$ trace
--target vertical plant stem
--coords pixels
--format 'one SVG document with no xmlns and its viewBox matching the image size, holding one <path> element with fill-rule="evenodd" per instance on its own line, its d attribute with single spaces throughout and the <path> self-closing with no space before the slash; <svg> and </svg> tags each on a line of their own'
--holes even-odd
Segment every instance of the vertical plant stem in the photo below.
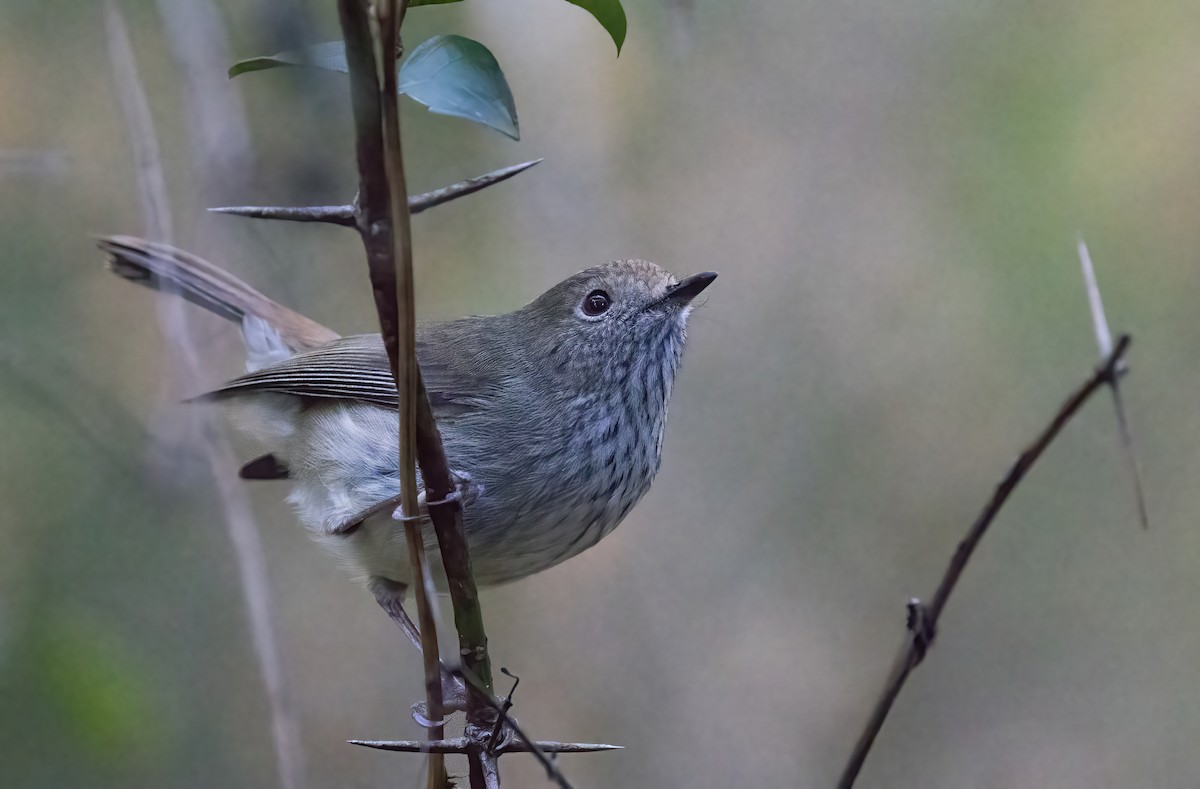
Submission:
<svg viewBox="0 0 1200 789">
<path fill-rule="evenodd" d="M 429 571 L 419 517 L 416 475 L 416 417 L 420 377 L 415 346 L 415 306 L 412 261 L 411 226 L 401 140 L 396 73 L 398 32 L 408 0 L 383 0 L 377 5 L 379 45 L 377 55 L 380 64 L 382 127 L 394 250 L 394 269 L 396 277 L 395 304 L 398 328 L 396 371 L 399 394 L 400 431 L 399 453 L 402 505 L 407 519 L 404 525 L 413 574 L 419 626 L 421 631 L 427 703 L 430 721 L 440 721 L 444 715 L 440 660 L 435 621 L 429 596 Z M 429 789 L 442 789 L 447 783 L 444 755 L 430 753 L 428 779 Z M 444 736 L 444 727 L 439 725 L 427 729 L 428 740 L 441 740 Z"/>
<path fill-rule="evenodd" d="M 265 553 L 245 490 L 237 484 L 233 472 L 238 465 L 228 442 L 215 425 L 211 414 L 192 412 L 192 436 L 210 470 L 225 517 L 225 524 L 238 569 L 251 638 L 269 704 L 279 783 L 282 789 L 298 789 L 304 785 L 304 757 L 299 730 L 283 668 L 282 652 L 274 625 L 274 608 L 267 576 Z M 118 93 L 137 164 L 137 182 L 146 236 L 169 243 L 172 235 L 171 216 L 155 129 L 136 65 L 124 20 L 114 2 L 108 1 L 104 7 L 106 35 Z M 182 300 L 161 299 L 158 315 L 171 344 L 175 370 L 183 379 L 185 392 L 200 389 L 201 367 L 197 346 L 182 311 Z M 223 114 L 224 122 L 235 123 L 232 113 Z"/>
<path fill-rule="evenodd" d="M 402 505 L 422 644 L 428 717 L 439 722 L 444 714 L 436 625 L 426 591 L 427 565 L 420 528 L 416 476 L 416 419 L 418 398 L 422 395 L 415 352 L 415 328 L 409 212 L 403 169 L 395 72 L 398 10 L 396 0 L 385 0 L 375 7 L 377 33 L 373 35 L 368 0 L 339 0 L 339 14 L 345 39 L 357 133 L 357 155 L 360 175 L 359 228 L 367 251 L 370 276 L 384 340 L 399 396 L 399 467 Z M 430 753 L 428 779 L 429 789 L 442 789 L 447 783 L 443 755 Z M 440 725 L 428 728 L 430 740 L 440 740 L 445 732 Z"/>
<path fill-rule="evenodd" d="M 366 247 L 373 289 L 385 345 L 397 384 L 401 405 L 401 474 L 412 474 L 413 445 L 424 483 L 428 515 L 434 525 L 452 600 L 465 678 L 476 692 L 468 693 L 468 719 L 482 731 L 489 731 L 494 720 L 492 709 L 479 698 L 493 693 L 490 661 L 477 590 L 471 572 L 459 497 L 416 361 L 409 215 L 401 151 L 395 63 L 399 23 L 408 4 L 402 0 L 381 0 L 373 37 L 368 0 L 339 0 L 339 12 L 345 40 L 357 134 L 357 151 L 360 180 L 357 225 Z M 433 619 L 425 594 L 424 575 L 414 566 L 414 581 L 424 651 L 430 718 L 440 719 L 442 705 L 439 666 Z M 499 774 L 485 769 L 476 757 L 471 764 L 471 786 L 498 786 Z M 419 537 L 409 541 L 415 564 L 423 554 Z M 431 784 L 443 774 L 444 766 L 431 760 Z M 401 480 L 405 512 L 415 514 L 404 495 L 407 475 Z M 404 415 L 412 413 L 412 433 L 407 432 Z M 430 738 L 438 738 L 440 730 L 430 729 Z"/>
</svg>

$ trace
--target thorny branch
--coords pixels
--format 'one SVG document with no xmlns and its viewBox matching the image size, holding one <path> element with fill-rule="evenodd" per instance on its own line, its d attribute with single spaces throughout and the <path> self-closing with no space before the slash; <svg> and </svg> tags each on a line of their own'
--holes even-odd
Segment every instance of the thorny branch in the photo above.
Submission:
<svg viewBox="0 0 1200 789">
<path fill-rule="evenodd" d="M 876 703 L 838 782 L 839 789 L 848 789 L 852 787 L 891 708 L 913 669 L 921 663 L 936 634 L 938 621 L 968 562 L 993 521 L 1013 491 L 1061 430 L 1097 390 L 1116 381 L 1131 340 L 1128 335 L 1121 335 L 1111 352 L 1088 380 L 1067 399 L 1034 442 L 1025 448 L 997 486 L 992 496 L 957 547 L 931 601 L 927 605 L 914 600 L 910 602 L 908 627 L 911 635 L 901 649 L 883 691 Z"/>
<path fill-rule="evenodd" d="M 405 0 L 339 0 L 338 7 L 345 41 L 355 119 L 360 189 L 354 205 L 289 209 L 258 207 L 212 209 L 218 212 L 258 217 L 330 222 L 357 227 L 364 244 L 383 338 L 399 393 L 401 501 L 409 537 L 426 674 L 428 719 L 442 720 L 442 674 L 462 680 L 468 690 L 466 736 L 449 741 L 443 739 L 441 726 L 429 726 L 429 740 L 410 749 L 405 742 L 355 741 L 373 747 L 430 753 L 429 787 L 440 787 L 446 783 L 442 754 L 452 752 L 468 754 L 471 789 L 499 788 L 498 755 L 511 751 L 531 751 L 561 788 L 570 789 L 570 784 L 547 753 L 610 750 L 619 746 L 532 741 L 494 697 L 486 636 L 463 529 L 461 504 L 416 360 L 410 215 L 498 183 L 537 164 L 538 160 L 507 168 L 410 199 L 406 195 L 395 79 L 399 29 L 408 4 Z M 437 652 L 435 625 L 427 598 L 432 595 L 416 514 L 414 455 L 426 489 L 426 510 L 436 533 L 453 606 L 462 664 L 453 672 L 441 664 Z M 500 722 L 507 725 L 504 743 L 495 743 Z"/>
<path fill-rule="evenodd" d="M 422 388 L 416 353 L 416 329 L 410 216 L 401 142 L 397 83 L 398 32 L 408 6 L 408 0 L 383 0 L 373 4 L 378 28 L 378 44 L 375 54 L 381 79 L 379 98 L 382 115 L 383 148 L 391 223 L 395 285 L 393 304 L 399 329 L 396 358 L 392 360 L 398 388 L 404 386 L 399 395 L 400 431 L 399 442 L 402 506 L 407 517 L 404 525 L 415 585 L 415 596 L 419 618 L 429 718 L 439 724 L 426 727 L 428 739 L 438 739 L 444 736 L 444 728 L 440 722 L 445 714 L 440 659 L 432 603 L 435 594 L 428 565 L 420 520 L 416 479 L 417 421 L 422 402 L 429 406 Z M 449 784 L 443 757 L 432 754 L 429 759 L 428 784 L 431 789 L 441 789 Z"/>
<path fill-rule="evenodd" d="M 533 740 L 509 714 L 511 698 L 500 701 L 485 692 L 475 680 L 460 670 L 452 674 L 463 682 L 468 692 L 496 714 L 497 724 L 490 733 L 479 727 L 468 723 L 466 736 L 437 742 L 406 740 L 349 740 L 351 744 L 382 750 L 412 752 L 424 752 L 434 748 L 435 752 L 464 754 L 473 759 L 479 759 L 482 770 L 495 766 L 501 754 L 513 752 L 530 752 L 544 768 L 548 779 L 553 781 L 562 789 L 572 789 L 572 785 L 559 768 L 553 756 L 559 753 L 582 753 L 621 750 L 624 746 L 599 743 L 577 743 Z M 493 776 L 497 783 L 484 783 L 485 787 L 498 785 L 498 774 Z"/>
<path fill-rule="evenodd" d="M 476 698 L 493 711 L 513 732 L 526 746 L 546 771 L 548 778 L 558 784 L 561 789 L 572 789 L 571 785 L 552 758 L 547 756 L 547 749 L 540 748 L 541 744 L 528 736 L 508 713 L 509 702 L 500 703 L 472 677 L 468 673 L 460 672 L 468 690 L 470 698 Z M 552 752 L 584 752 L 588 750 L 606 750 L 619 749 L 624 746 L 605 745 L 598 747 L 589 744 L 571 743 L 559 743 L 562 747 Z M 504 749 L 489 741 L 486 750 L 480 754 L 481 760 L 484 755 L 490 756 L 495 761 Z M 477 743 L 486 736 L 480 728 L 476 727 L 475 736 Z M 467 733 L 471 733 L 470 725 Z"/>
<path fill-rule="evenodd" d="M 377 7 L 380 36 L 372 35 L 371 3 L 361 0 L 338 0 L 339 16 L 345 40 L 355 119 L 360 190 L 359 230 L 367 253 L 370 277 L 382 333 L 399 398 L 399 472 L 404 522 L 421 637 L 429 720 L 442 720 L 443 696 L 435 621 L 426 584 L 429 575 L 420 524 L 416 472 L 416 424 L 420 401 L 426 398 L 420 387 L 416 356 L 411 239 L 395 88 L 396 1 L 392 0 Z M 447 784 L 444 759 L 440 754 L 430 754 L 428 778 L 429 789 L 441 789 Z M 441 740 L 444 728 L 438 724 L 427 729 L 430 740 Z"/>
<path fill-rule="evenodd" d="M 360 190 L 354 219 L 367 249 L 383 336 L 404 403 L 404 385 L 415 386 L 408 399 L 415 411 L 415 450 L 426 491 L 426 507 L 437 537 L 453 607 L 462 664 L 458 673 L 469 688 L 467 703 L 470 776 L 472 789 L 500 786 L 495 753 L 488 753 L 490 731 L 498 715 L 517 733 L 561 787 L 571 786 L 550 758 L 519 727 L 494 698 L 490 659 L 478 596 L 471 569 L 462 520 L 461 503 L 421 378 L 410 335 L 403 339 L 402 332 L 412 331 L 413 311 L 407 201 L 405 197 L 393 63 L 376 70 L 368 12 L 364 0 L 338 0 L 345 38 L 358 140 Z M 386 2 L 378 20 L 381 52 L 395 52 L 397 24 L 392 2 Z M 429 703 L 429 719 L 440 720 L 440 704 Z M 436 674 L 429 662 L 430 649 L 425 648 L 427 681 Z M 445 199 L 469 192 L 449 187 Z M 401 458 L 401 470 L 413 468 L 410 456 Z M 433 624 L 421 620 L 421 632 L 432 634 Z M 402 434 L 402 452 L 413 444 Z M 471 189 L 484 188 L 486 177 Z M 506 177 L 532 165 L 516 167 Z M 431 665 L 437 668 L 436 650 Z M 385 75 L 382 86 L 377 73 Z"/>
</svg>

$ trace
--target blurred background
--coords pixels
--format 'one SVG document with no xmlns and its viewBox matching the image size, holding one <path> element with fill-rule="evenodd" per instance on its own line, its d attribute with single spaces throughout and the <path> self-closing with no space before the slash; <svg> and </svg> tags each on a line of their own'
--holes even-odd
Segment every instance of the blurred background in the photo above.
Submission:
<svg viewBox="0 0 1200 789">
<path fill-rule="evenodd" d="M 415 193 L 537 156 L 546 162 L 510 182 L 414 218 L 419 310 L 424 319 L 512 310 L 573 271 L 616 257 L 645 256 L 681 274 L 712 269 L 722 274 L 693 318 L 690 345 L 674 394 L 662 470 L 651 493 L 611 537 L 578 559 L 483 596 L 494 660 L 523 677 L 514 713 L 535 737 L 626 744 L 623 752 L 562 758 L 576 786 L 832 786 L 903 639 L 905 601 L 930 595 L 953 549 L 1006 467 L 1098 359 L 1074 246 L 1079 233 L 1089 242 L 1113 329 L 1135 334 L 1125 393 L 1145 474 L 1152 530 L 1141 531 L 1109 397 L 1097 397 L 1044 457 L 988 535 L 945 614 L 936 646 L 904 691 L 869 758 L 861 787 L 1193 787 L 1200 772 L 1200 587 L 1197 248 L 1200 244 L 1200 5 L 1189 2 L 711 2 L 626 0 L 630 32 L 621 56 L 591 16 L 560 0 L 471 0 L 409 12 L 405 41 L 451 31 L 481 39 L 498 57 L 516 97 L 522 141 L 403 104 L 409 183 Z M 105 274 L 92 235 L 142 232 L 134 161 L 106 46 L 101 3 L 5 0 L 0 16 L 0 778 L 2 786 L 278 786 L 269 710 L 215 484 L 187 434 L 177 350 L 165 342 L 153 295 Z M 121 0 L 162 149 L 177 244 L 210 257 L 272 295 L 345 333 L 376 330 L 360 241 L 346 229 L 207 216 L 207 205 L 346 203 L 356 187 L 348 96 L 342 75 L 293 69 L 224 79 L 231 61 L 339 36 L 334 3 L 300 0 Z M 247 485 L 264 544 L 283 666 L 304 752 L 306 786 L 417 786 L 421 758 L 352 748 L 345 739 L 419 737 L 407 709 L 422 693 L 420 660 L 373 603 L 295 523 L 278 484 Z M 190 309 L 209 385 L 241 371 L 240 338 L 228 325 Z M 505 786 L 545 785 L 532 758 L 504 758 Z"/>
</svg>

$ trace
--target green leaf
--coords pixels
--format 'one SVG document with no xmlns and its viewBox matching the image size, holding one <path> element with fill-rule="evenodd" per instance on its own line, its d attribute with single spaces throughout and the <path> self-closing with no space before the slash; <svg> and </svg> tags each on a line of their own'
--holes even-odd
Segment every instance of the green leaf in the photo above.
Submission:
<svg viewBox="0 0 1200 789">
<path fill-rule="evenodd" d="M 618 57 L 626 36 L 627 20 L 620 0 L 566 0 L 569 2 L 590 12 L 612 37 L 617 48 Z"/>
<path fill-rule="evenodd" d="M 344 73 L 348 73 L 344 42 L 339 40 L 312 45 L 299 50 L 290 50 L 271 55 L 239 61 L 229 68 L 228 76 L 232 78 L 244 73 L 281 67 L 298 66 L 317 68 Z"/>
<path fill-rule="evenodd" d="M 519 139 L 519 128 L 513 96 L 496 59 L 484 45 L 471 39 L 455 35 L 439 35 L 425 41 L 416 47 L 398 70 L 398 91 L 426 106 L 433 112 L 465 118 L 490 127 L 514 139 Z M 285 67 L 308 67 L 348 73 L 344 42 L 339 40 L 240 61 L 228 69 L 230 78 L 253 71 Z"/>
<path fill-rule="evenodd" d="M 400 67 L 398 90 L 436 113 L 460 117 L 488 126 L 514 139 L 519 139 L 519 129 L 514 100 L 503 73 L 491 52 L 479 42 L 458 35 L 437 35 L 419 44 Z"/>
</svg>

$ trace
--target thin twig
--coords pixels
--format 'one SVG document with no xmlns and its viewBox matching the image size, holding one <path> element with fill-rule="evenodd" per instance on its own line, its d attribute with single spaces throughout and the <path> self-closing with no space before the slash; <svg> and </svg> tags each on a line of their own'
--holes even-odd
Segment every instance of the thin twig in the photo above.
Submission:
<svg viewBox="0 0 1200 789">
<path fill-rule="evenodd" d="M 515 692 L 520 682 L 520 678 L 510 672 L 502 665 L 501 672 L 514 680 L 509 692 L 501 705 L 500 713 L 497 717 L 488 742 L 487 750 L 488 754 L 495 754 L 500 743 L 503 723 L 513 705 Z"/>
<path fill-rule="evenodd" d="M 356 227 L 356 206 L 352 204 L 342 205 L 291 207 L 259 206 L 234 206 L 208 208 L 210 212 L 261 219 L 327 223 L 349 227 Z M 408 200 L 410 214 L 418 214 L 428 209 L 474 193 L 493 185 L 503 182 L 543 161 L 541 158 L 496 170 L 474 178 L 464 180 L 433 191 L 410 196 Z"/>
<path fill-rule="evenodd" d="M 1136 501 L 1141 524 L 1144 529 L 1150 528 L 1140 466 L 1135 450 L 1132 435 L 1119 386 L 1119 374 L 1110 383 L 1110 389 L 1113 397 L 1123 452 L 1134 483 Z M 1087 246 L 1083 239 L 1078 238 L 1078 252 L 1082 268 L 1094 330 L 1101 358 L 1105 357 L 1111 352 L 1112 341 L 1095 272 Z M 1123 374 L 1127 370 L 1122 366 L 1116 372 Z"/>
<path fill-rule="evenodd" d="M 400 422 L 399 453 L 402 505 L 407 518 L 404 525 L 414 581 L 414 589 L 420 629 L 425 676 L 428 718 L 440 722 L 445 714 L 440 659 L 432 601 L 434 597 L 420 520 L 416 471 L 416 417 L 420 375 L 416 355 L 416 328 L 410 217 L 402 148 L 397 83 L 397 65 L 399 26 L 407 10 L 408 0 L 383 0 L 374 4 L 379 30 L 378 58 L 381 80 L 379 98 L 381 105 L 385 164 L 387 171 L 394 262 L 393 269 L 396 282 L 393 304 L 397 314 L 398 337 L 396 366 Z M 432 789 L 443 789 L 448 783 L 444 759 L 432 754 L 429 759 L 428 786 Z M 445 727 L 436 725 L 427 728 L 428 739 L 442 739 Z"/>
<path fill-rule="evenodd" d="M 1110 384 L 1110 390 L 1113 398 L 1123 452 L 1134 483 L 1136 501 L 1140 522 L 1143 529 L 1149 529 L 1148 510 L 1145 497 L 1140 466 L 1134 445 L 1133 436 L 1118 383 L 1115 378 Z"/>
<path fill-rule="evenodd" d="M 909 637 L 899 653 L 889 678 L 859 738 L 838 782 L 839 789 L 852 787 L 879 731 L 912 670 L 922 661 L 935 636 L 939 618 L 975 550 L 1009 496 L 1060 431 L 1099 388 L 1112 383 L 1130 343 L 1129 335 L 1121 335 L 1110 354 L 1088 380 L 1068 398 L 1034 442 L 1023 451 L 997 486 L 993 494 L 955 551 L 930 603 L 926 606 L 917 601 L 910 603 Z"/>
<path fill-rule="evenodd" d="M 274 629 L 274 616 L 263 548 L 244 488 L 236 484 L 232 471 L 237 466 L 232 450 L 208 413 L 194 412 L 201 449 L 216 485 L 224 512 L 224 519 L 237 564 L 252 639 L 271 712 L 272 731 L 280 783 L 284 789 L 297 789 L 304 784 L 304 762 L 297 721 L 292 711 L 277 636 Z M 171 240 L 170 212 L 154 126 L 123 19 L 112 0 L 105 3 L 105 30 L 119 96 L 137 166 L 137 181 L 146 235 L 161 242 Z M 159 316 L 171 344 L 189 391 L 194 391 L 201 378 L 201 365 L 182 310 L 182 300 L 160 299 Z"/>
</svg>

